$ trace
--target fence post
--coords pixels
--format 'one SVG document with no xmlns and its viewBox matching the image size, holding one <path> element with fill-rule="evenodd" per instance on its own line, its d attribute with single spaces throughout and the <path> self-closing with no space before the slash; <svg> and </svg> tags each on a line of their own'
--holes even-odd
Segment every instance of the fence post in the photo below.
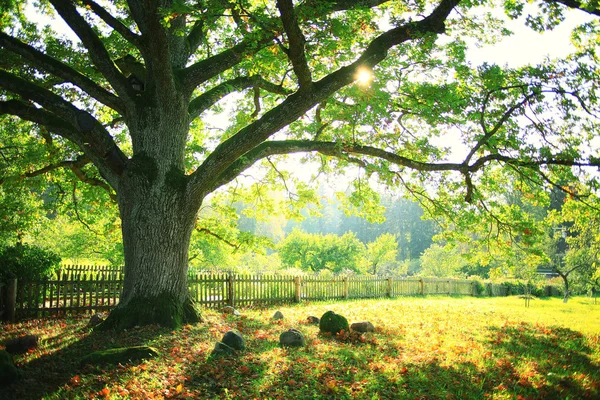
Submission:
<svg viewBox="0 0 600 400">
<path fill-rule="evenodd" d="M 476 291 L 475 281 L 472 281 L 471 284 L 471 288 L 472 296 L 475 297 L 476 295 L 475 291 Z"/>
<path fill-rule="evenodd" d="M 424 296 L 424 283 L 422 277 L 420 280 L 419 278 L 420 288 L 420 295 Z"/>
<path fill-rule="evenodd" d="M 8 281 L 7 294 L 6 305 L 5 314 L 6 312 L 5 320 L 9 322 L 15 322 L 16 307 L 17 287 L 17 279 L 15 278 Z"/>
<path fill-rule="evenodd" d="M 301 298 L 301 278 L 297 276 L 295 277 L 294 278 L 294 286 L 295 290 L 294 301 L 297 303 L 299 303 Z"/>
<path fill-rule="evenodd" d="M 228 302 L 231 307 L 235 307 L 235 300 L 234 295 L 235 297 L 234 286 L 234 277 L 233 273 L 229 273 L 228 278 Z"/>
<path fill-rule="evenodd" d="M 348 299 L 348 278 L 349 277 L 345 276 L 343 278 L 343 291 L 344 299 Z"/>
<path fill-rule="evenodd" d="M 393 278 L 391 277 L 390 276 L 387 280 L 387 291 L 386 296 L 391 298 L 392 296 L 392 282 Z"/>
</svg>

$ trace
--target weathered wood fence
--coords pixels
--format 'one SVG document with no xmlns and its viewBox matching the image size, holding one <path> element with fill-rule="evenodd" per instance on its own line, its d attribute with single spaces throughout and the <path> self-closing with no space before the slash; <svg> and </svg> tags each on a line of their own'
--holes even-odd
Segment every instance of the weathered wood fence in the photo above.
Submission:
<svg viewBox="0 0 600 400">
<path fill-rule="evenodd" d="M 452 295 L 474 295 L 503 296 L 507 295 L 506 289 L 503 285 L 485 284 L 483 293 L 479 293 L 475 281 L 447 279 L 420 279 L 388 278 L 373 276 L 340 276 L 336 277 L 273 275 L 240 275 L 229 273 L 204 273 L 191 275 L 188 280 L 191 297 L 202 306 L 210 308 L 220 308 L 226 305 L 239 306 L 247 306 L 306 301 L 370 298 L 441 294 Z M 3 319 L 10 320 L 77 312 L 93 312 L 111 309 L 117 305 L 123 284 L 122 274 L 111 272 L 87 274 L 75 274 L 71 272 L 59 274 L 57 279 L 49 279 L 31 282 L 18 282 L 14 280 L 7 285 L 0 287 L 0 302 Z"/>
</svg>

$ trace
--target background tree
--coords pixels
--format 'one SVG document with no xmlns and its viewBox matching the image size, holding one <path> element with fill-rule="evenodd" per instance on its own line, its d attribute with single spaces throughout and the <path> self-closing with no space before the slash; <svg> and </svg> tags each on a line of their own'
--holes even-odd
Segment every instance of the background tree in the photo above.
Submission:
<svg viewBox="0 0 600 400">
<path fill-rule="evenodd" d="M 38 12 L 60 16 L 71 36 L 60 35 L 31 21 L 24 2 L 9 2 L 1 11 L 0 113 L 3 124 L 20 125 L 17 132 L 2 130 L 3 142 L 14 134 L 27 135 L 37 154 L 23 170 L 1 177 L 0 182 L 68 167 L 78 179 L 95 185 L 116 200 L 121 221 L 125 267 L 124 291 L 104 327 L 124 328 L 153 322 L 176 327 L 199 318 L 186 290 L 190 238 L 196 227 L 197 214 L 206 198 L 215 191 L 232 189 L 232 182 L 255 164 L 265 166 L 267 180 L 276 178 L 290 191 L 289 203 L 314 198 L 309 190 L 274 162 L 287 154 L 302 153 L 304 161 L 315 161 L 323 172 L 338 174 L 351 165 L 360 167 L 361 178 L 348 198 L 357 213 L 373 208 L 374 192 L 367 187 L 371 178 L 394 187 L 403 186 L 416 198 L 436 205 L 430 213 L 484 212 L 491 208 L 495 194 L 490 172 L 510 170 L 543 186 L 560 178 L 584 179 L 573 167 L 598 166 L 598 155 L 586 152 L 595 131 L 597 60 L 591 38 L 598 30 L 594 21 L 578 31 L 579 53 L 566 60 L 513 70 L 488 64 L 473 70 L 465 60 L 466 37 L 489 42 L 506 32 L 496 18 L 482 10 L 480 2 L 453 0 L 420 1 L 415 3 L 346 0 L 294 2 L 133 0 L 52 0 L 40 2 Z M 543 1 L 540 13 L 527 19 L 536 30 L 550 29 L 561 21 L 565 6 L 599 15 L 594 3 Z M 459 161 L 452 159 L 450 149 L 433 141 L 458 128 L 466 150 Z M 523 12 L 522 2 L 505 2 L 505 8 L 513 18 Z M 228 121 L 226 128 L 211 126 L 209 114 Z M 233 92 L 240 93 L 226 108 L 220 101 Z M 21 154 L 12 154 L 15 161 L 24 159 Z"/>
<path fill-rule="evenodd" d="M 296 268 L 310 272 L 317 273 L 324 270 L 328 270 L 334 273 L 339 273 L 348 271 L 355 272 L 359 271 L 361 261 L 364 256 L 364 246 L 352 233 L 348 233 L 341 236 L 330 234 L 326 235 L 305 233 L 295 229 L 285 240 L 281 242 L 278 249 L 278 253 L 283 265 L 292 268 Z"/>
<path fill-rule="evenodd" d="M 366 264 L 366 272 L 373 274 L 383 274 L 396 272 L 394 271 L 398 269 L 397 254 L 398 256 L 398 244 L 395 236 L 391 234 L 383 234 L 371 242 L 367 243 L 364 256 Z"/>
<path fill-rule="evenodd" d="M 577 196 L 581 197 L 580 201 L 563 196 L 561 206 L 551 211 L 548 217 L 549 228 L 548 254 L 551 260 L 550 266 L 562 279 L 564 286 L 564 302 L 566 303 L 573 289 L 573 285 L 577 285 L 581 289 L 594 287 L 598 276 L 598 258 L 600 250 L 599 234 L 600 222 L 600 214 L 596 197 L 591 197 L 589 192 L 583 188 L 579 188 Z"/>
</svg>

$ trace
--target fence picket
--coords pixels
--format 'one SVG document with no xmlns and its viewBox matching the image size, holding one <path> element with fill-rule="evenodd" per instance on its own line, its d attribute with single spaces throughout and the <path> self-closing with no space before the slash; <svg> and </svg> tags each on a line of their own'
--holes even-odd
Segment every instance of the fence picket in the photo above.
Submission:
<svg viewBox="0 0 600 400">
<path fill-rule="evenodd" d="M 335 300 L 347 298 L 374 298 L 433 294 L 454 295 L 474 295 L 476 285 L 471 281 L 462 281 L 450 279 L 420 279 L 392 278 L 373 276 L 339 276 L 335 277 L 309 276 L 297 277 L 278 274 L 257 274 L 239 275 L 231 273 L 204 273 L 188 274 L 190 295 L 199 304 L 208 308 L 220 308 L 225 305 L 240 306 L 286 302 L 322 300 Z M 19 311 L 17 318 L 50 314 L 64 314 L 68 312 L 88 312 L 113 309 L 118 303 L 123 284 L 123 275 L 120 271 L 110 270 L 95 270 L 89 266 L 73 266 L 69 265 L 58 271 L 56 279 L 47 279 L 30 282 L 19 282 L 17 289 L 17 300 L 14 308 Z M 505 284 L 485 284 L 485 296 L 505 296 L 509 294 Z"/>
</svg>

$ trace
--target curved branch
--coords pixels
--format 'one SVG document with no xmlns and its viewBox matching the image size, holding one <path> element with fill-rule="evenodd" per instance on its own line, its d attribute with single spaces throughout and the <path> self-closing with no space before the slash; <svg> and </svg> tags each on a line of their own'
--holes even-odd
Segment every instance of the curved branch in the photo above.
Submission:
<svg viewBox="0 0 600 400">
<path fill-rule="evenodd" d="M 123 23 L 113 16 L 104 8 L 92 0 L 80 0 L 83 4 L 90 7 L 90 9 L 108 25 L 116 31 L 125 39 L 132 44 L 137 47 L 139 47 L 140 41 L 140 37 L 127 28 Z"/>
<path fill-rule="evenodd" d="M 306 40 L 298 24 L 292 0 L 277 0 L 277 7 L 280 12 L 282 22 L 288 38 L 289 48 L 287 53 L 297 77 L 299 85 L 301 89 L 309 89 L 312 85 L 312 76 L 307 61 L 304 47 Z"/>
<path fill-rule="evenodd" d="M 263 46 L 271 41 L 272 37 L 264 37 L 255 43 L 249 40 L 243 41 L 229 49 L 206 59 L 200 61 L 182 70 L 183 84 L 184 90 L 190 93 L 194 91 L 196 87 L 214 77 L 236 65 L 241 61 L 245 55 L 254 53 L 259 51 Z"/>
<path fill-rule="evenodd" d="M 70 169 L 77 177 L 81 182 L 104 189 L 112 200 L 116 203 L 116 195 L 109 185 L 106 182 L 99 179 L 89 177 L 82 171 L 82 167 L 90 163 L 92 161 L 84 155 L 80 155 L 74 160 L 66 160 L 53 164 L 51 164 L 37 170 L 24 173 L 17 176 L 21 179 L 37 177 L 61 168 Z M 6 181 L 7 177 L 0 177 L 0 186 Z"/>
<path fill-rule="evenodd" d="M 420 21 L 410 23 L 390 30 L 375 38 L 358 59 L 353 63 L 330 74 L 319 81 L 314 83 L 312 91 L 300 91 L 293 94 L 280 104 L 266 113 L 258 120 L 239 131 L 229 139 L 221 143 L 213 152 L 191 176 L 190 195 L 194 198 L 202 198 L 205 187 L 213 187 L 216 179 L 238 159 L 267 139 L 273 134 L 302 116 L 310 109 L 324 100 L 343 87 L 354 81 L 356 71 L 361 67 L 365 66 L 371 68 L 383 60 L 387 55 L 389 49 L 401 43 L 421 37 L 429 33 L 443 33 L 445 29 L 445 21 L 459 0 L 442 0 L 436 9 L 427 17 Z"/>
<path fill-rule="evenodd" d="M 45 71 L 51 74 L 75 85 L 103 104 L 122 114 L 126 112 L 121 100 L 118 97 L 102 88 L 93 81 L 67 65 L 8 35 L 0 31 L 0 47 L 19 55 Z"/>
<path fill-rule="evenodd" d="M 259 76 L 252 76 L 248 77 L 241 77 L 226 81 L 218 85 L 192 100 L 188 108 L 190 116 L 192 120 L 197 117 L 203 112 L 230 93 L 252 87 L 260 88 L 276 94 L 289 95 L 291 92 L 279 85 L 274 84 L 266 80 Z"/>
<path fill-rule="evenodd" d="M 72 141 L 82 149 L 98 167 L 103 175 L 109 173 L 113 175 L 112 180 L 105 177 L 114 187 L 116 177 L 121 174 L 125 167 L 126 157 L 120 150 L 106 129 L 90 114 L 77 108 L 64 100 L 59 96 L 49 91 L 6 72 L 0 69 L 0 88 L 19 95 L 23 98 L 40 104 L 45 110 L 41 110 L 32 105 L 20 102 L 16 100 L 0 103 L 0 113 L 16 115 L 26 120 L 42 124 L 52 131 Z"/>
<path fill-rule="evenodd" d="M 509 108 L 496 123 L 491 130 L 488 130 L 484 122 L 487 103 L 493 93 L 499 90 L 504 90 L 516 88 L 517 87 L 506 87 L 490 92 L 486 94 L 481 114 L 480 125 L 484 133 L 484 135 L 475 145 L 465 158 L 465 163 L 469 163 L 474 154 L 491 139 L 509 119 L 515 111 L 528 103 L 530 99 L 536 96 L 536 93 L 532 93 L 526 96 L 523 100 Z"/>
<path fill-rule="evenodd" d="M 367 163 L 362 159 L 351 156 L 354 155 L 366 156 L 385 160 L 395 165 L 418 171 L 429 172 L 455 171 L 464 174 L 467 186 L 466 200 L 471 201 L 474 188 L 470 176 L 492 162 L 501 162 L 515 166 L 537 169 L 541 166 L 550 165 L 575 166 L 599 166 L 599 163 L 587 162 L 579 162 L 564 160 L 534 160 L 526 161 L 498 154 L 491 154 L 480 158 L 470 165 L 462 163 L 440 163 L 416 161 L 406 157 L 374 147 L 354 144 L 346 144 L 334 142 L 316 141 L 289 140 L 285 141 L 265 141 L 239 159 L 219 175 L 214 184 L 213 190 L 228 183 L 259 160 L 276 155 L 315 152 L 325 155 L 343 159 L 363 167 L 367 167 Z"/>
<path fill-rule="evenodd" d="M 563 5 L 569 8 L 581 10 L 582 11 L 592 15 L 600 16 L 600 9 L 596 8 L 589 8 L 585 6 L 580 2 L 575 0 L 543 0 L 544 2 L 549 3 L 558 3 Z"/>
<path fill-rule="evenodd" d="M 81 15 L 77 11 L 74 5 L 70 1 L 58 0 L 50 0 L 50 1 L 58 13 L 80 39 L 87 50 L 93 63 L 108 81 L 115 90 L 119 96 L 125 96 L 129 99 L 135 98 L 135 94 L 128 83 L 126 79 L 118 70 L 111 59 L 103 43 L 94 31 Z"/>
</svg>

